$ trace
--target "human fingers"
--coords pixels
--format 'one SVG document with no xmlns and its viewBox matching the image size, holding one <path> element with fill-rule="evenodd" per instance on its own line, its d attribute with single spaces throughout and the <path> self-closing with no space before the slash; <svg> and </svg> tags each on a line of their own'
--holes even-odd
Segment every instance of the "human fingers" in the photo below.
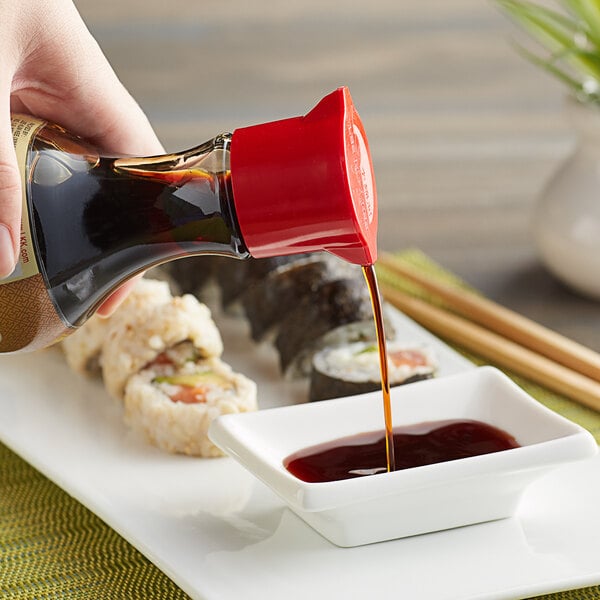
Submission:
<svg viewBox="0 0 600 600">
<path fill-rule="evenodd" d="M 27 44 L 20 44 L 24 50 L 12 83 L 12 106 L 16 109 L 58 123 L 95 144 L 104 154 L 124 154 L 149 155 L 162 153 L 163 149 L 143 112 L 118 79 L 96 42 L 90 34 L 70 0 L 55 0 L 43 4 L 44 11 L 43 18 L 38 18 L 27 24 L 29 39 Z M 124 297 L 130 286 L 126 285 L 106 300 L 98 312 L 103 315 L 112 312 Z M 60 28 L 64 35 L 57 36 L 53 33 Z M 24 0 L 25 13 L 30 0 Z"/>
<path fill-rule="evenodd" d="M 106 153 L 118 153 L 140 155 L 160 154 L 163 149 L 142 110 L 121 83 L 70 0 L 54 0 L 45 4 L 44 18 L 30 25 L 30 38 L 13 82 L 13 102 L 17 102 L 32 114 L 58 123 L 95 144 Z M 54 35 L 57 30 L 62 32 L 61 36 Z"/>
</svg>

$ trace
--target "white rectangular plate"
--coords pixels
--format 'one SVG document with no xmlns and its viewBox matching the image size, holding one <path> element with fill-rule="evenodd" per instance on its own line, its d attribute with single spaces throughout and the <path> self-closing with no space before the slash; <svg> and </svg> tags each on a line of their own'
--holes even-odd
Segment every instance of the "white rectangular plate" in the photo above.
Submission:
<svg viewBox="0 0 600 600">
<path fill-rule="evenodd" d="M 597 542 L 600 537 L 600 458 L 562 468 L 529 487 L 516 518 L 352 549 L 341 549 L 326 541 L 286 508 L 271 491 L 229 458 L 206 460 L 163 454 L 126 430 L 121 421 L 120 408 L 110 400 L 98 382 L 91 382 L 70 373 L 56 349 L 36 355 L 10 356 L 0 358 L 0 439 L 118 531 L 194 598 L 209 600 L 305 600 L 309 597 L 353 598 L 388 597 L 428 600 L 508 599 L 600 583 L 600 564 L 597 559 Z M 307 382 L 284 382 L 279 374 L 274 349 L 251 344 L 244 321 L 228 318 L 218 319 L 226 345 L 225 360 L 257 381 L 262 408 L 300 402 L 307 396 Z M 397 328 L 401 338 L 430 343 L 440 359 L 440 376 L 470 368 L 471 364 L 409 320 L 398 315 Z"/>
</svg>

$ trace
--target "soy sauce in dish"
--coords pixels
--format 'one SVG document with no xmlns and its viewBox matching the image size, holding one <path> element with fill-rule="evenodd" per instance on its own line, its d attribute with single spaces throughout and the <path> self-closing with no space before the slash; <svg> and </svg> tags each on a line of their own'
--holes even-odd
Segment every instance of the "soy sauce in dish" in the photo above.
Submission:
<svg viewBox="0 0 600 600">
<path fill-rule="evenodd" d="M 396 459 L 395 469 L 399 470 L 486 454 L 519 447 L 514 437 L 508 433 L 491 425 L 476 420 L 447 420 L 427 422 L 394 428 L 392 434 L 394 455 Z M 374 431 L 338 439 L 298 451 L 285 459 L 284 464 L 287 470 L 299 479 L 306 482 L 326 482 L 378 474 L 388 472 L 385 462 L 386 434 L 382 431 Z"/>
</svg>

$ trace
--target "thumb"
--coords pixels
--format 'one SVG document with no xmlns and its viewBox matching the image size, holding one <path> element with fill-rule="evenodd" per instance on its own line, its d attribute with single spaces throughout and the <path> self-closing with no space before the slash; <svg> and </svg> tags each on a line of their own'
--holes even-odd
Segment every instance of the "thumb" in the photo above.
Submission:
<svg viewBox="0 0 600 600">
<path fill-rule="evenodd" d="M 21 181 L 13 141 L 9 106 L 7 104 L 0 112 L 0 279 L 8 276 L 14 269 L 18 252 L 18 241 L 19 237 L 22 201 L 21 192 Z M 0 96 L 8 101 L 9 95 L 8 91 L 3 95 L 0 89 Z"/>
</svg>

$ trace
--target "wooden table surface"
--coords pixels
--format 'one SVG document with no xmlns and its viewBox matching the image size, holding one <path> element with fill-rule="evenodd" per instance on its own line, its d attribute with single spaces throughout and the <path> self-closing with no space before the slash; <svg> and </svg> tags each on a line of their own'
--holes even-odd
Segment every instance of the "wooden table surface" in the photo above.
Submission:
<svg viewBox="0 0 600 600">
<path fill-rule="evenodd" d="M 245 125 L 305 113 L 322 96 L 340 85 L 349 86 L 366 128 L 374 158 L 380 206 L 380 247 L 389 251 L 414 245 L 494 299 L 600 351 L 600 304 L 574 295 L 548 275 L 537 258 L 530 234 L 532 206 L 545 181 L 573 146 L 574 138 L 564 117 L 562 87 L 519 57 L 510 43 L 519 34 L 489 0 L 385 0 L 355 1 L 311 0 L 279 2 L 231 0 L 75 0 L 79 10 L 120 77 L 145 110 L 168 150 L 193 146 L 219 132 Z"/>
</svg>

